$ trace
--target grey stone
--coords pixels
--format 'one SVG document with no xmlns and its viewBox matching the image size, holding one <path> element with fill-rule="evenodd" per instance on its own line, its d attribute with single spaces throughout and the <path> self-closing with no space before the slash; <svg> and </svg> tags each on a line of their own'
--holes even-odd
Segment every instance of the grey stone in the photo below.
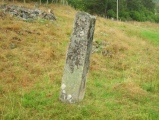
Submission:
<svg viewBox="0 0 159 120">
<path fill-rule="evenodd" d="M 10 15 L 15 16 L 23 20 L 33 20 L 39 18 L 41 18 L 51 20 L 56 20 L 56 18 L 54 14 L 53 13 L 49 13 L 49 14 L 45 12 L 38 9 L 31 9 L 23 7 L 12 5 L 8 5 L 4 4 L 6 5 L 0 5 L 0 10 L 5 12 L 7 14 L 12 14 Z"/>
<path fill-rule="evenodd" d="M 90 56 L 92 48 L 93 34 L 94 36 L 95 21 L 96 21 L 95 17 L 90 15 L 90 14 L 83 12 L 78 12 L 75 19 L 73 32 L 71 36 L 71 41 L 70 39 L 69 47 L 67 53 L 66 61 L 64 69 L 64 72 L 62 80 L 61 90 L 59 99 L 63 102 L 66 103 L 76 103 L 82 101 L 84 97 L 86 85 L 86 79 L 89 68 L 90 60 Z"/>
<path fill-rule="evenodd" d="M 11 42 L 10 47 L 12 49 L 16 48 L 16 46 L 13 42 L 12 44 Z"/>
</svg>

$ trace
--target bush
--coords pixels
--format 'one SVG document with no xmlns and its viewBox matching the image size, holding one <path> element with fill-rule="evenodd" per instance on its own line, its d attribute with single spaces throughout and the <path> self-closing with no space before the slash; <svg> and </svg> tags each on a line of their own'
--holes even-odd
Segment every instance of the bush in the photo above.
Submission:
<svg viewBox="0 0 159 120">
<path fill-rule="evenodd" d="M 108 18 L 109 17 L 111 17 L 116 18 L 116 13 L 112 10 L 114 9 L 111 9 L 107 11 Z"/>
<path fill-rule="evenodd" d="M 140 21 L 140 13 L 136 11 L 132 11 L 130 15 L 132 19 L 139 21 Z"/>
</svg>

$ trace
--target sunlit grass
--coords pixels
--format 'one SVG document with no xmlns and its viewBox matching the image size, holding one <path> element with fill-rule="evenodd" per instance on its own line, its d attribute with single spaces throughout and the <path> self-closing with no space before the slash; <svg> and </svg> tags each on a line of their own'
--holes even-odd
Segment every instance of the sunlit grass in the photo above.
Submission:
<svg viewBox="0 0 159 120">
<path fill-rule="evenodd" d="M 142 32 L 141 30 L 141 35 L 146 39 L 147 39 L 155 45 L 158 45 L 159 43 L 159 32 L 152 31 L 144 30 Z"/>
</svg>

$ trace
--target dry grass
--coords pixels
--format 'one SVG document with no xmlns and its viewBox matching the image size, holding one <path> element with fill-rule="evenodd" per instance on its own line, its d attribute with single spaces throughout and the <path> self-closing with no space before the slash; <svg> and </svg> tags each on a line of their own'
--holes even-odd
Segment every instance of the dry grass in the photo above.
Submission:
<svg viewBox="0 0 159 120">
<path fill-rule="evenodd" d="M 84 101 L 76 105 L 70 105 L 62 104 L 58 99 L 66 53 L 73 25 L 74 18 L 76 11 L 70 7 L 57 4 L 53 5 L 41 6 L 39 8 L 47 11 L 51 7 L 57 17 L 57 21 L 49 21 L 41 19 L 31 22 L 26 22 L 7 16 L 0 14 L 0 94 L 0 118 L 8 120 L 11 119 L 106 119 L 137 119 L 141 120 L 150 119 L 159 119 L 158 113 L 159 107 L 158 100 L 159 102 L 159 66 L 158 62 L 159 56 L 159 50 L 158 45 L 153 44 L 142 36 L 140 31 L 149 30 L 159 32 L 159 24 L 151 23 L 128 22 L 128 23 L 113 21 L 97 17 L 94 40 L 104 43 L 109 43 L 109 46 L 104 46 L 99 53 L 93 53 L 91 57 L 91 64 L 88 79 L 86 95 Z M 103 56 L 105 51 L 108 51 L 112 54 L 108 56 Z M 24 6 L 33 7 L 30 3 Z M 20 5 L 20 3 L 14 3 Z"/>
</svg>

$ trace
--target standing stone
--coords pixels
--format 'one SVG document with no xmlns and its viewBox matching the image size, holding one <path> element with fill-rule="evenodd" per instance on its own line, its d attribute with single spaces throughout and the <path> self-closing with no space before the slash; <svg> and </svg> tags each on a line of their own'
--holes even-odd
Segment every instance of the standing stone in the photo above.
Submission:
<svg viewBox="0 0 159 120">
<path fill-rule="evenodd" d="M 60 100 L 65 103 L 76 103 L 82 101 L 84 97 L 86 85 L 86 79 L 89 67 L 90 61 L 90 56 L 92 48 L 92 44 L 94 32 L 95 24 L 95 17 L 90 15 L 90 14 L 83 12 L 78 12 L 75 19 L 73 33 L 72 33 L 70 42 L 67 54 L 65 67 L 64 68 L 64 74 L 62 80 L 61 91 L 60 96 Z"/>
</svg>

